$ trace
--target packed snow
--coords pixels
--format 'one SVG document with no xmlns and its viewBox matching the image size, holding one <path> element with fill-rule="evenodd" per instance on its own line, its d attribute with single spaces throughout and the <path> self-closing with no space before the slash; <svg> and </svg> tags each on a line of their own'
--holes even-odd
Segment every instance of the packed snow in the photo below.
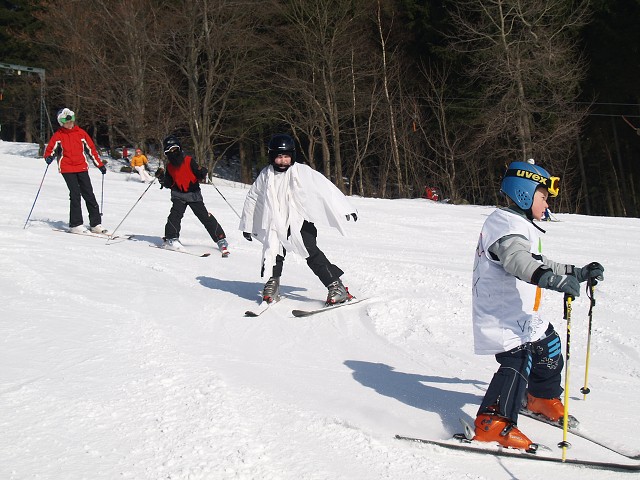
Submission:
<svg viewBox="0 0 640 480">
<path fill-rule="evenodd" d="M 170 206 L 169 190 L 140 183 L 136 174 L 120 173 L 120 162 L 111 159 L 104 179 L 95 167 L 89 167 L 94 189 L 103 212 L 103 226 L 112 230 L 131 212 L 115 234 L 136 234 L 132 240 L 107 240 L 54 231 L 68 226 L 68 191 L 54 164 L 47 168 L 35 145 L 0 141 L 0 290 L 2 294 L 0 340 L 0 478 L 5 479 L 420 479 L 539 479 L 628 478 L 632 474 L 458 452 L 394 439 L 395 434 L 443 440 L 461 430 L 460 417 L 471 423 L 497 364 L 492 356 L 473 355 L 471 320 L 471 278 L 476 242 L 483 221 L 494 207 L 460 206 L 417 199 L 388 200 L 353 197 L 359 215 L 347 238 L 330 229 L 319 228 L 318 246 L 345 272 L 343 281 L 361 302 L 306 318 L 293 318 L 291 310 L 321 307 L 327 291 L 299 257 L 287 256 L 281 290 L 285 298 L 258 318 L 245 318 L 244 311 L 256 308 L 264 279 L 260 278 L 260 243 L 246 241 L 236 227 L 248 186 L 218 178 L 202 187 L 206 205 L 226 230 L 232 255 L 223 259 L 203 227 L 188 209 L 182 224 L 181 242 L 193 253 L 212 252 L 205 259 L 149 247 L 160 244 Z M 555 214 L 559 222 L 544 222 L 543 252 L 553 260 L 580 265 L 599 260 L 605 267 L 605 281 L 596 286 L 588 380 L 591 393 L 583 400 L 588 324 L 589 299 L 584 293 L 573 302 L 570 361 L 570 412 L 581 420 L 581 429 L 631 454 L 640 453 L 638 438 L 640 381 L 640 219 Z M 569 434 L 568 457 L 630 464 L 635 462 Z M 562 430 L 522 417 L 518 425 L 530 438 L 553 449 L 552 455 L 561 457 Z M 562 294 L 546 291 L 542 311 L 566 340 Z M 30 220 L 24 225 L 39 190 Z"/>
</svg>

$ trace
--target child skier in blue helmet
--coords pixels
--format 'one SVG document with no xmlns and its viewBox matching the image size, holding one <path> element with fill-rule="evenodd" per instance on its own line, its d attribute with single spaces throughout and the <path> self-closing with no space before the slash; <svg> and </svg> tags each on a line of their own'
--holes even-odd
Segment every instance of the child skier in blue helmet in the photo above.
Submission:
<svg viewBox="0 0 640 480">
<path fill-rule="evenodd" d="M 541 289 L 555 290 L 577 297 L 580 293 L 580 283 L 592 278 L 603 281 L 604 267 L 599 263 L 593 262 L 581 268 L 555 262 L 544 256 L 541 251 L 541 233 L 545 233 L 532 220 L 541 220 L 548 206 L 547 199 L 558 194 L 558 179 L 539 166 L 525 162 L 513 162 L 509 166 L 502 181 L 501 190 L 513 203 L 507 207 L 495 210 L 484 222 L 477 247 L 473 272 L 472 311 L 475 354 L 494 355 L 500 366 L 491 381 L 477 414 L 474 440 L 499 443 L 504 446 L 533 452 L 538 447 L 517 428 L 518 411 L 524 406 L 531 411 L 542 415 L 552 421 L 563 421 L 564 407 L 559 397 L 563 390 L 561 386 L 561 372 L 564 365 L 559 336 L 551 324 L 543 320 L 538 313 L 541 300 Z"/>
</svg>

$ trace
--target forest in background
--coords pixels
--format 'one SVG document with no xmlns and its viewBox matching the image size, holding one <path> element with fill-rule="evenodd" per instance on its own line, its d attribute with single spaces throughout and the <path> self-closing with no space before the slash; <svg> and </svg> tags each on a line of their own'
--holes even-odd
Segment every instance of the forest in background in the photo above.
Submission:
<svg viewBox="0 0 640 480">
<path fill-rule="evenodd" d="M 614 216 L 640 216 L 640 113 L 637 80 L 640 76 L 640 0 L 438 0 L 95 0 L 91 2 L 76 0 L 1 0 L 0 9 L 0 139 L 44 143 L 55 126 L 55 111 L 65 106 L 75 110 L 79 124 L 116 157 L 116 148 L 126 144 L 155 153 L 167 133 L 179 134 L 187 150 L 212 171 L 216 163 L 235 154 L 240 160 L 242 181 L 249 184 L 266 157 L 266 143 L 272 133 L 287 132 L 296 137 L 303 160 L 323 173 L 347 194 L 386 198 L 420 197 L 426 185 L 437 188 L 454 203 L 505 204 L 499 193 L 499 181 L 508 163 L 531 158 L 561 179 L 560 195 L 552 204 L 553 211 Z M 15 69 L 15 65 L 42 69 L 44 73 Z"/>
</svg>

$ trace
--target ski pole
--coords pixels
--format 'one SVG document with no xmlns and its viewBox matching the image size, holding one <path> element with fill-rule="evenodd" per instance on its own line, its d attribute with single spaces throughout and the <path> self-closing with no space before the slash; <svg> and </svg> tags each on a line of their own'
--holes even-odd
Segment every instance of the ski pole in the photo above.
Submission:
<svg viewBox="0 0 640 480">
<path fill-rule="evenodd" d="M 30 211 L 23 227 L 23 229 L 26 229 L 27 224 L 29 220 L 34 208 L 40 192 L 46 175 L 50 164 L 47 164 L 46 168 L 38 189 L 37 193 Z"/>
<path fill-rule="evenodd" d="M 568 416 L 569 389 L 570 367 L 570 347 L 571 325 L 571 316 L 573 295 L 565 294 L 564 300 L 565 302 L 565 318 L 567 322 L 566 349 L 565 381 L 564 392 L 564 406 L 563 429 L 563 440 L 557 445 L 562 448 L 562 461 L 566 461 L 566 450 L 570 447 L 570 443 L 567 441 L 568 431 Z"/>
<path fill-rule="evenodd" d="M 241 218 L 237 211 L 234 208 L 230 203 L 224 196 L 213 182 L 213 180 L 212 179 L 211 183 L 223 199 L 229 206 L 239 218 Z"/>
<path fill-rule="evenodd" d="M 590 277 L 587 283 L 587 293 L 590 299 L 590 306 L 588 314 L 589 321 L 588 324 L 588 332 L 586 356 L 585 371 L 584 386 L 580 390 L 583 395 L 583 400 L 586 400 L 586 395 L 591 392 L 589 387 L 588 389 L 588 379 L 590 359 L 590 349 L 592 329 L 592 311 L 595 304 L 594 292 L 596 283 L 598 281 Z"/>
<path fill-rule="evenodd" d="M 104 175 L 102 175 L 101 190 L 101 198 L 100 213 L 101 217 L 103 214 L 103 209 L 104 191 Z"/>
<path fill-rule="evenodd" d="M 127 213 L 122 220 L 113 231 L 111 235 L 109 239 L 108 238 L 106 243 L 108 244 L 111 239 L 115 238 L 115 234 L 116 232 L 120 227 L 135 207 L 146 193 L 149 189 L 155 182 L 157 178 L 154 178 L 136 201 L 129 211 Z"/>
</svg>

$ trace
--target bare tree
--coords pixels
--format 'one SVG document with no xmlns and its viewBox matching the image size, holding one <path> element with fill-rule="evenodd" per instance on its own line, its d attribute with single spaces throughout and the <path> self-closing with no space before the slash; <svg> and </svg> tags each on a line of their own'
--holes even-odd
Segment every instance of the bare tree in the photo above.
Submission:
<svg viewBox="0 0 640 480">
<path fill-rule="evenodd" d="M 151 86 L 151 63 L 158 55 L 157 44 L 150 40 L 161 3 L 148 0 L 98 0 L 89 3 L 76 0 L 61 1 L 55 0 L 48 3 L 39 17 L 46 26 L 46 36 L 41 40 L 52 45 L 52 63 L 58 66 L 53 72 L 53 78 L 58 80 L 60 88 L 59 98 L 82 113 L 85 121 L 91 118 L 107 125 L 108 139 L 113 152 L 117 141 L 124 141 L 143 147 L 149 138 L 158 138 L 155 119 L 151 114 L 158 99 L 167 97 L 156 93 Z"/>
<path fill-rule="evenodd" d="M 350 73 L 352 66 L 352 49 L 362 52 L 362 38 L 369 5 L 365 1 L 339 0 L 276 0 L 273 5 L 282 21 L 274 30 L 279 54 L 272 71 L 274 81 L 288 107 L 289 114 L 285 117 L 293 130 L 299 129 L 310 139 L 308 153 L 311 161 L 319 143 L 324 172 L 327 177 L 332 178 L 337 186 L 344 191 L 343 137 L 345 122 L 350 121 L 351 87 Z M 365 56 L 355 55 L 356 59 L 366 60 Z"/>
<path fill-rule="evenodd" d="M 479 105 L 483 110 L 482 121 L 487 144 L 497 165 L 516 160 L 536 159 L 552 169 L 561 169 L 570 155 L 577 130 L 587 111 L 575 103 L 579 92 L 579 82 L 583 75 L 584 64 L 579 55 L 577 40 L 578 30 L 588 19 L 587 1 L 569 2 L 562 0 L 462 0 L 452 4 L 452 15 L 456 28 L 451 44 L 468 58 L 468 74 L 479 94 Z"/>
<path fill-rule="evenodd" d="M 228 143 L 228 139 L 222 139 L 225 121 L 236 114 L 233 108 L 240 108 L 241 104 L 233 101 L 244 80 L 250 75 L 251 51 L 252 13 L 259 2 L 252 0 L 237 2 L 226 0 L 186 0 L 178 5 L 172 4 L 166 8 L 156 30 L 162 50 L 162 60 L 156 67 L 155 76 L 167 92 L 183 123 L 188 126 L 189 135 L 192 140 L 196 158 L 212 171 L 216 161 L 216 147 Z"/>
<path fill-rule="evenodd" d="M 416 122 L 416 129 L 426 148 L 426 155 L 423 160 L 430 178 L 435 179 L 436 183 L 445 187 L 451 199 L 456 203 L 462 196 L 460 192 L 470 178 L 468 171 L 471 167 L 471 160 L 477 149 L 477 144 L 471 139 L 474 131 L 471 127 L 459 113 L 457 117 L 452 112 L 454 107 L 448 87 L 451 68 L 447 66 L 440 67 L 430 66 L 420 68 L 424 79 L 423 86 L 424 107 L 420 109 L 428 115 Z"/>
<path fill-rule="evenodd" d="M 382 181 L 382 193 L 385 197 L 387 183 L 386 179 L 391 165 L 395 166 L 396 180 L 398 187 L 398 194 L 404 197 L 404 184 L 401 166 L 399 145 L 398 142 L 398 133 L 396 123 L 396 113 L 394 108 L 395 96 L 391 90 L 398 90 L 391 85 L 400 85 L 398 69 L 393 67 L 390 63 L 389 55 L 390 55 L 386 32 L 383 26 L 380 1 L 377 1 L 376 23 L 380 52 L 380 58 L 381 64 L 380 71 L 380 75 L 382 83 L 388 122 L 389 150 L 392 162 L 387 164 L 384 169 L 384 175 Z"/>
</svg>

